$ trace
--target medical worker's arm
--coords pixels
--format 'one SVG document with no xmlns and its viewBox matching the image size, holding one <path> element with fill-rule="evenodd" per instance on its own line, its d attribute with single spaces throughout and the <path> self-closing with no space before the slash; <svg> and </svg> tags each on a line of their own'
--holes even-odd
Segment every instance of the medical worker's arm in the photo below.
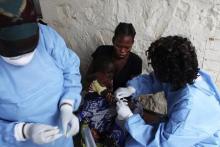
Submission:
<svg viewBox="0 0 220 147">
<path fill-rule="evenodd" d="M 157 80 L 153 74 L 152 72 L 151 74 L 147 75 L 148 74 L 141 75 L 133 78 L 132 80 L 128 81 L 127 86 L 126 88 L 118 88 L 115 93 L 116 98 L 122 98 L 132 96 L 134 98 L 139 96 L 142 95 L 155 93 L 159 91 L 162 91 L 162 84 Z"/>
<path fill-rule="evenodd" d="M 52 40 L 51 43 L 47 43 L 47 50 L 54 60 L 54 61 L 58 67 L 59 68 L 63 71 L 64 81 L 63 88 L 64 86 L 62 97 L 61 95 L 60 105 L 63 103 L 67 103 L 71 105 L 73 105 L 73 111 L 77 110 L 80 104 L 81 100 L 81 95 L 80 95 L 82 87 L 81 84 L 81 77 L 79 69 L 80 63 L 80 61 L 78 57 L 71 49 L 67 48 L 67 47 L 62 37 L 55 31 L 51 28 L 47 26 L 43 26 L 48 33 L 46 33 L 44 38 L 48 38 L 48 41 Z"/>
<path fill-rule="evenodd" d="M 188 108 L 184 106 L 187 102 L 181 102 L 180 106 L 175 106 L 169 119 L 168 122 L 164 123 L 160 123 L 158 126 L 154 126 L 146 124 L 144 120 L 141 118 L 139 114 L 135 114 L 128 118 L 126 122 L 125 127 L 129 133 L 132 137 L 136 141 L 137 145 L 151 147 L 189 147 L 194 145 L 204 139 L 208 137 L 208 135 L 204 132 L 200 131 L 197 129 L 190 128 L 191 125 L 186 122 L 185 122 L 187 115 L 191 112 Z"/>
<path fill-rule="evenodd" d="M 71 49 L 67 48 L 67 47 L 62 37 L 55 31 L 51 28 L 47 26 L 42 26 L 44 30 L 44 38 L 45 38 L 49 40 L 45 40 L 46 44 L 46 48 L 49 54 L 50 54 L 58 68 L 63 72 L 64 81 L 63 86 L 63 94 L 61 95 L 59 107 L 60 109 L 60 116 L 62 124 L 63 134 L 67 137 L 69 137 L 78 133 L 79 129 L 79 121 L 77 117 L 72 112 L 77 110 L 80 104 L 81 100 L 81 95 L 80 95 L 82 87 L 81 84 L 81 77 L 79 69 L 80 63 L 80 61 L 78 57 Z"/>
</svg>

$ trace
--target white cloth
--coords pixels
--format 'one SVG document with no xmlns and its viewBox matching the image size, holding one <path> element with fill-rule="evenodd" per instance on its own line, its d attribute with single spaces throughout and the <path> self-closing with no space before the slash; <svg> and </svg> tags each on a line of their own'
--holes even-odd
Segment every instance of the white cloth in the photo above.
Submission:
<svg viewBox="0 0 220 147">
<path fill-rule="evenodd" d="M 10 64 L 18 66 L 22 66 L 26 65 L 32 61 L 30 60 L 32 60 L 35 53 L 35 51 L 28 53 L 18 56 L 14 57 L 5 57 L 1 56 L 2 59 L 6 62 Z"/>
</svg>

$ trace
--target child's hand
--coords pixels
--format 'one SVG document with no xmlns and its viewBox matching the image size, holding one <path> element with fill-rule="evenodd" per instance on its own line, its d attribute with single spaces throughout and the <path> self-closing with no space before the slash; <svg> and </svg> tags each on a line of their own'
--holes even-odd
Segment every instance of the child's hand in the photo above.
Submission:
<svg viewBox="0 0 220 147">
<path fill-rule="evenodd" d="M 106 90 L 105 90 L 101 92 L 101 94 L 104 98 L 105 96 L 105 99 L 109 102 L 107 103 L 112 104 L 114 101 L 114 97 L 110 91 Z"/>
<path fill-rule="evenodd" d="M 116 102 L 116 101 L 113 95 L 111 94 L 113 93 L 108 92 L 106 96 L 106 100 L 107 100 L 109 104 L 112 104 Z"/>
</svg>

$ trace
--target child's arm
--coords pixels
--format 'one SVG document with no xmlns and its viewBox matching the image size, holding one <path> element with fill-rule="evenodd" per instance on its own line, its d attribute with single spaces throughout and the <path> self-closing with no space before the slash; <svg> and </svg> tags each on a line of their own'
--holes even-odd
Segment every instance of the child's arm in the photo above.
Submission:
<svg viewBox="0 0 220 147">
<path fill-rule="evenodd" d="M 96 92 L 100 95 L 104 97 L 105 97 L 108 102 L 112 103 L 114 102 L 114 98 L 111 91 L 108 90 L 106 86 L 102 86 L 98 81 L 99 80 L 95 80 L 90 84 L 89 91 L 90 92 Z"/>
<path fill-rule="evenodd" d="M 99 82 L 96 80 L 92 81 L 92 82 L 89 87 L 89 92 L 96 92 L 100 95 L 102 94 L 100 93 L 104 93 L 102 92 L 107 91 L 107 88 L 105 86 L 101 86 Z"/>
</svg>

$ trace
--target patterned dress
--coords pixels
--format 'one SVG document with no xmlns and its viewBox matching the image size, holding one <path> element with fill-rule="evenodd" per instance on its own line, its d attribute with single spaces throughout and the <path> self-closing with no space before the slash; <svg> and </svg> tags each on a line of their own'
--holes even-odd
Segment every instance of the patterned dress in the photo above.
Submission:
<svg viewBox="0 0 220 147">
<path fill-rule="evenodd" d="M 84 98 L 84 103 L 80 110 L 78 114 L 78 116 L 81 122 L 81 124 L 87 124 L 91 130 L 96 130 L 100 137 L 101 138 L 97 140 L 95 140 L 97 144 L 101 144 L 107 146 L 118 146 L 123 146 L 125 137 L 125 132 L 115 123 L 115 119 L 117 114 L 116 111 L 115 104 L 108 101 L 105 96 L 101 95 L 100 92 L 96 92 L 94 87 L 92 90 L 90 87 L 90 89 L 87 93 Z"/>
</svg>

